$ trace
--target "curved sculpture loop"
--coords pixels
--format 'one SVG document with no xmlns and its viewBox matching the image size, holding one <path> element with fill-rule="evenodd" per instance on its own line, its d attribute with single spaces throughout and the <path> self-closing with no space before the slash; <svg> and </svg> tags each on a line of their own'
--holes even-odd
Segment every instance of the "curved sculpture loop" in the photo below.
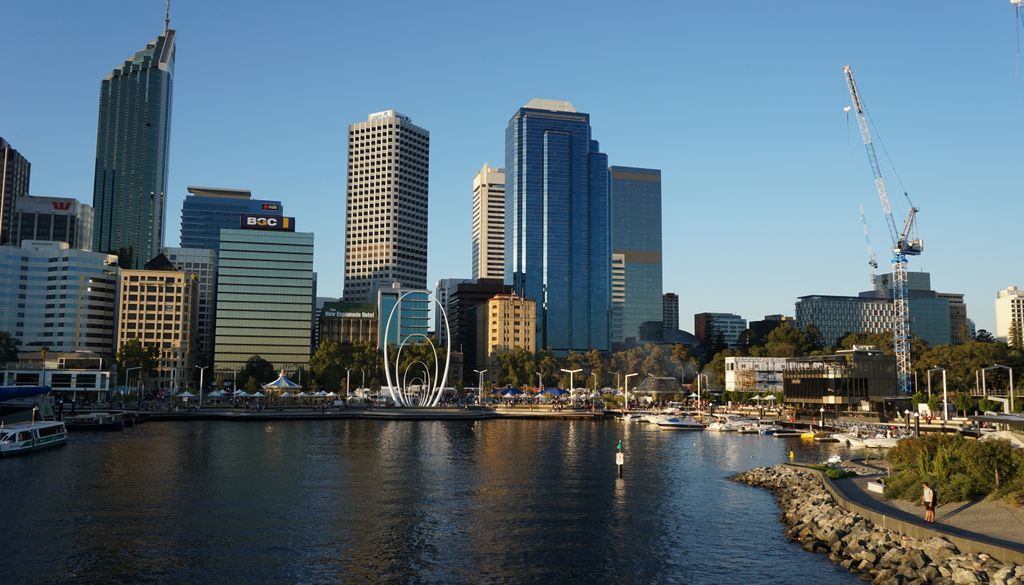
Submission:
<svg viewBox="0 0 1024 585">
<path fill-rule="evenodd" d="M 384 335 L 384 367 L 388 393 L 394 404 L 403 407 L 435 407 L 440 403 L 449 371 L 451 352 L 451 336 L 447 314 L 444 307 L 430 291 L 422 289 L 405 291 L 398 298 L 387 318 Z M 400 338 L 394 363 L 391 362 L 388 341 L 393 319 L 403 300 L 413 294 L 427 295 L 427 303 L 433 302 L 441 315 L 447 342 L 444 351 L 445 360 L 442 374 L 438 349 L 429 337 L 423 334 L 417 333 Z M 429 343 L 434 355 L 434 371 L 432 376 L 429 365 L 418 359 L 407 365 L 404 373 L 400 371 L 401 352 L 409 341 L 418 338 L 423 338 Z M 422 365 L 426 381 L 424 385 L 423 378 L 414 378 L 412 382 L 421 381 L 416 391 L 411 391 L 411 386 L 407 385 L 408 371 L 416 364 Z"/>
</svg>

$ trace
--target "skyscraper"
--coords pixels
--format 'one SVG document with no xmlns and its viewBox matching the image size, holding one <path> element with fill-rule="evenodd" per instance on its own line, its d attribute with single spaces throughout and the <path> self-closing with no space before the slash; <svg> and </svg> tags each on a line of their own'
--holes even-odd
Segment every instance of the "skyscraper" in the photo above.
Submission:
<svg viewBox="0 0 1024 585">
<path fill-rule="evenodd" d="M 505 181 L 504 169 L 491 167 L 486 162 L 473 179 L 472 220 L 472 279 L 489 278 L 504 279 L 504 257 Z"/>
<path fill-rule="evenodd" d="M 20 199 L 28 195 L 31 163 L 0 136 L 0 245 L 17 244 L 15 240 L 15 216 L 18 203 Z"/>
<path fill-rule="evenodd" d="M 167 29 L 166 22 L 164 32 L 112 71 L 102 82 L 100 92 L 93 202 L 94 214 L 93 251 L 118 254 L 121 267 L 140 269 L 159 252 L 163 244 L 171 109 L 172 84 L 175 54 L 175 31 Z"/>
<path fill-rule="evenodd" d="M 668 292 L 662 295 L 662 314 L 663 326 L 665 330 L 679 330 L 679 298 L 676 293 Z"/>
<path fill-rule="evenodd" d="M 570 102 L 533 99 L 514 114 L 506 129 L 505 281 L 513 286 L 517 295 L 536 301 L 538 333 L 536 337 L 538 347 L 562 353 L 572 350 L 610 349 L 611 259 L 607 155 L 600 152 L 597 141 L 591 140 L 590 115 L 577 112 Z"/>
<path fill-rule="evenodd" d="M 67 242 L 72 249 L 90 250 L 92 245 L 92 208 L 72 198 L 34 196 L 21 197 L 17 207 L 14 224 L 16 232 L 14 237 L 10 243 L 19 245 L 27 240 Z"/>
<path fill-rule="evenodd" d="M 181 248 L 219 250 L 220 229 L 238 229 L 241 216 L 245 214 L 280 217 L 284 212 L 282 202 L 274 200 L 262 200 L 252 199 L 251 191 L 234 189 L 187 186 L 189 194 L 183 201 L 181 215 Z"/>
<path fill-rule="evenodd" d="M 663 318 L 662 293 L 661 170 L 613 166 L 609 169 L 610 181 L 612 255 L 622 255 L 624 278 L 624 298 L 622 303 L 613 304 L 613 311 L 621 312 L 621 337 L 612 339 L 612 343 L 622 343 L 629 339 L 641 341 L 640 326 L 646 322 L 661 322 Z M 613 314 L 613 322 L 617 320 Z"/>
<path fill-rule="evenodd" d="M 345 259 L 343 296 L 345 300 L 354 302 L 377 301 L 376 289 L 390 286 L 395 282 L 406 288 L 426 288 L 429 152 L 429 132 L 412 123 L 411 119 L 393 110 L 370 114 L 366 120 L 349 126 Z"/>
</svg>

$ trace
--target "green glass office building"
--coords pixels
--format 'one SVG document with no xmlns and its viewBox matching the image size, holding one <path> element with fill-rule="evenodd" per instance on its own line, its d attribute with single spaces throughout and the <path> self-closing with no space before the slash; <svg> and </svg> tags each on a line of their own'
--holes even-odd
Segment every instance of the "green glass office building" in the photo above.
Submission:
<svg viewBox="0 0 1024 585">
<path fill-rule="evenodd" d="M 252 355 L 259 355 L 280 370 L 309 365 L 314 293 L 313 257 L 314 253 L 314 234 L 271 229 L 221 229 L 217 287 L 214 370 L 223 371 L 238 370 Z"/>
</svg>

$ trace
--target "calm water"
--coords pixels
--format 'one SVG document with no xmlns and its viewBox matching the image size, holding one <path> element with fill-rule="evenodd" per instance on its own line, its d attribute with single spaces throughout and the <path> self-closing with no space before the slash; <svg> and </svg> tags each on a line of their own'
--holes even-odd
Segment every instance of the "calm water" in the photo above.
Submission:
<svg viewBox="0 0 1024 585">
<path fill-rule="evenodd" d="M 730 473 L 783 461 L 793 446 L 799 460 L 819 459 L 839 446 L 801 445 L 799 440 L 730 434 L 661 432 L 647 425 L 586 421 L 385 422 L 379 421 L 298 421 L 267 424 L 236 422 L 150 423 L 120 434 L 74 434 L 68 447 L 0 461 L 0 509 L 6 541 L 0 550 L 0 574 L 6 583 L 161 582 L 246 582 L 675 583 L 859 583 L 855 576 L 785 541 L 771 494 L 727 481 Z M 615 479 L 614 447 L 621 437 L 627 452 L 625 480 Z"/>
</svg>

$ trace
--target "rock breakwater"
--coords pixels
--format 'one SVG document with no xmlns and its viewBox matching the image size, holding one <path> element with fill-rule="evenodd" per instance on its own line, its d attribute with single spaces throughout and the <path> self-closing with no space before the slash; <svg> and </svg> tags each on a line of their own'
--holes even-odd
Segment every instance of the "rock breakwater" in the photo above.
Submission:
<svg viewBox="0 0 1024 585">
<path fill-rule="evenodd" d="M 953 543 L 943 538 L 915 539 L 875 525 L 870 520 L 841 507 L 824 487 L 818 473 L 784 465 L 758 468 L 737 474 L 733 479 L 738 482 L 771 490 L 778 498 L 786 536 L 796 542 L 805 550 L 826 555 L 835 563 L 875 583 L 886 584 L 955 584 L 986 583 L 1008 585 L 1024 585 L 1024 565 L 1003 563 L 985 554 L 961 554 Z"/>
</svg>

